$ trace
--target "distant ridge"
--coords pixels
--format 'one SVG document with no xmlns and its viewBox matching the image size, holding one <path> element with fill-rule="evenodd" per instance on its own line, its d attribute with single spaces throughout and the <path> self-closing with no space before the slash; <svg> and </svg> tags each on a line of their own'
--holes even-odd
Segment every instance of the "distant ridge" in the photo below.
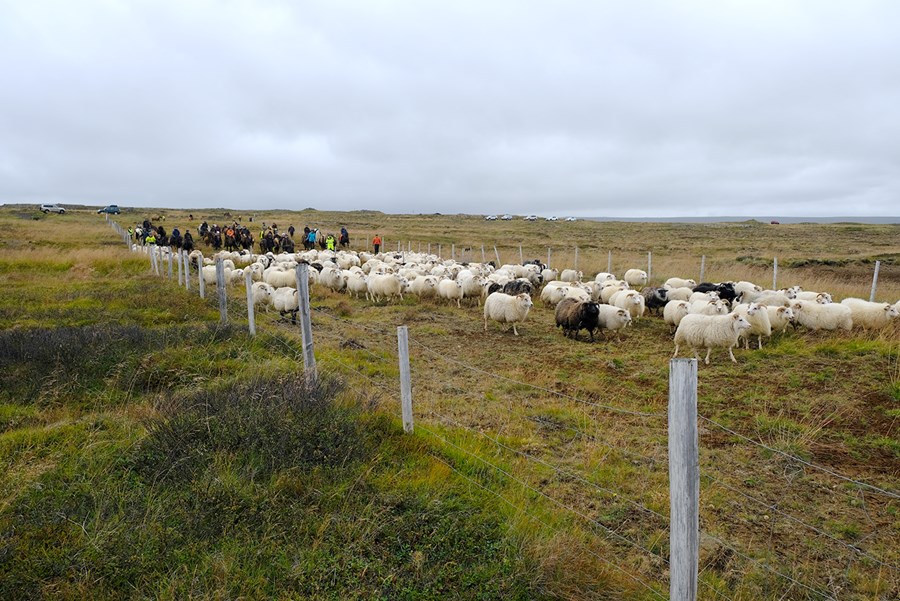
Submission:
<svg viewBox="0 0 900 601">
<path fill-rule="evenodd" d="M 815 223 L 831 224 L 836 223 L 885 224 L 900 224 L 900 216 L 868 216 L 798 217 L 777 217 L 723 216 L 715 216 L 711 217 L 585 217 L 581 219 L 597 221 L 648 222 L 683 223 L 708 223 L 731 222 L 744 222 L 753 220 L 768 224 L 774 220 L 782 224 Z"/>
</svg>

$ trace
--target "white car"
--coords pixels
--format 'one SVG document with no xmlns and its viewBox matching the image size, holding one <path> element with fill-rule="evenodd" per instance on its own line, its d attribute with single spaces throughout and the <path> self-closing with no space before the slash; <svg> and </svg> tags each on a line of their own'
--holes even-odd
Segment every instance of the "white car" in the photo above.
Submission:
<svg viewBox="0 0 900 601">
<path fill-rule="evenodd" d="M 546 217 L 546 221 L 558 221 L 558 219 L 556 216 Z"/>
<path fill-rule="evenodd" d="M 65 214 L 66 210 L 62 207 L 57 204 L 43 204 L 39 206 L 41 211 L 46 214 L 52 212 L 59 214 Z"/>
<path fill-rule="evenodd" d="M 485 220 L 497 220 L 497 216 L 495 215 L 489 215 L 485 217 Z"/>
<path fill-rule="evenodd" d="M 537 220 L 537 216 L 535 215 L 530 215 L 526 217 L 525 216 L 524 220 L 532 221 L 536 221 Z"/>
<path fill-rule="evenodd" d="M 505 220 L 511 220 L 513 219 L 512 215 L 506 214 L 500 219 Z"/>
<path fill-rule="evenodd" d="M 577 221 L 577 218 L 575 217 L 568 217 L 564 220 L 568 222 L 573 222 Z"/>
</svg>

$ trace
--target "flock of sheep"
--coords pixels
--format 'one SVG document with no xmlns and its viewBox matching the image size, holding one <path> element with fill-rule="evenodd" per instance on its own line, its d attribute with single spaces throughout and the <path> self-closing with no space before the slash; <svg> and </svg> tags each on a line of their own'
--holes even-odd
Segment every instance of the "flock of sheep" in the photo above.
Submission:
<svg viewBox="0 0 900 601">
<path fill-rule="evenodd" d="M 771 291 L 747 281 L 698 284 L 692 279 L 670 278 L 662 287 L 647 287 L 647 272 L 630 268 L 620 280 L 612 273 L 599 273 L 586 282 L 581 271 L 549 269 L 537 261 L 521 265 L 511 264 L 496 267 L 491 263 L 459 263 L 432 255 L 410 252 L 370 254 L 366 252 L 309 250 L 305 252 L 261 255 L 221 252 L 206 260 L 195 250 L 190 260 L 201 267 L 204 280 L 211 285 L 216 285 L 215 258 L 223 258 L 227 282 L 243 284 L 250 273 L 253 303 L 264 310 L 274 309 L 283 316 L 297 313 L 296 266 L 301 262 L 309 263 L 309 283 L 377 302 L 409 294 L 424 298 L 444 299 L 460 307 L 465 298 L 483 306 L 484 330 L 490 321 L 511 325 L 514 334 L 518 336 L 517 324 L 524 322 L 533 305 L 532 296 L 540 290 L 540 301 L 555 308 L 556 324 L 565 335 L 577 338 L 579 331 L 585 329 L 593 341 L 595 330 L 618 332 L 650 312 L 657 312 L 674 329 L 675 357 L 683 346 L 692 349 L 697 357 L 699 349 L 705 349 L 707 365 L 712 348 L 725 348 L 736 363 L 732 349 L 742 341 L 747 349 L 752 337 L 760 349 L 767 338 L 793 324 L 813 330 L 849 330 L 855 326 L 868 329 L 885 328 L 900 315 L 900 301 L 892 305 L 850 297 L 836 304 L 829 293 L 808 291 L 795 287 Z"/>
</svg>

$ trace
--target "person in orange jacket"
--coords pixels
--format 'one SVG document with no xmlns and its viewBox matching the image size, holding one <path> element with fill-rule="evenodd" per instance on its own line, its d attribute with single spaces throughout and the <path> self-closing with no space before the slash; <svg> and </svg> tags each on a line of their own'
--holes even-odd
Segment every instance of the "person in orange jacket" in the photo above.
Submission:
<svg viewBox="0 0 900 601">
<path fill-rule="evenodd" d="M 376 233 L 375 238 L 374 236 L 373 241 L 374 253 L 377 254 L 379 253 L 380 247 L 382 243 L 382 240 L 380 236 Z"/>
</svg>

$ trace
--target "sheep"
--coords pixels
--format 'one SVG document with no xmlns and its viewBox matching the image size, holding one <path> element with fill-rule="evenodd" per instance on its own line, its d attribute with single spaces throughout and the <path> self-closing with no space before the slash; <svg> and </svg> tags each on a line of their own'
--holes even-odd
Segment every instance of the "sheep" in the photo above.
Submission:
<svg viewBox="0 0 900 601">
<path fill-rule="evenodd" d="M 347 279 L 348 279 L 345 273 L 336 267 L 323 267 L 322 271 L 319 273 L 318 284 L 327 288 L 340 292 L 346 287 Z"/>
<path fill-rule="evenodd" d="M 691 303 L 705 300 L 712 301 L 720 299 L 717 291 L 709 291 L 707 292 L 692 292 L 691 296 L 686 300 Z"/>
<path fill-rule="evenodd" d="M 723 315 L 728 313 L 728 307 L 720 300 L 701 300 L 690 303 L 690 314 L 716 315 Z"/>
<path fill-rule="evenodd" d="M 580 301 L 566 298 L 557 305 L 555 313 L 556 326 L 563 329 L 564 336 L 573 335 L 574 339 L 578 340 L 578 333 L 580 329 L 586 329 L 589 333 L 592 341 L 594 341 L 594 331 L 598 328 L 599 310 L 599 304 L 589 301 Z"/>
<path fill-rule="evenodd" d="M 896 306 L 885 303 L 878 303 L 866 301 L 858 298 L 846 298 L 841 301 L 841 304 L 849 308 L 854 326 L 858 326 L 866 329 L 878 329 L 886 327 L 896 318 L 900 315 Z"/>
<path fill-rule="evenodd" d="M 794 314 L 796 322 L 812 330 L 835 330 L 839 328 L 849 331 L 853 324 L 851 308 L 846 305 L 833 303 L 829 304 L 819 304 L 813 301 L 793 300 L 790 306 Z"/>
<path fill-rule="evenodd" d="M 617 286 L 606 286 L 601 289 L 600 293 L 600 297 L 603 303 L 608 304 L 612 304 L 611 300 L 613 296 L 621 292 L 629 290 L 628 285 L 619 285 Z"/>
<path fill-rule="evenodd" d="M 245 275 L 243 269 L 235 269 L 227 273 L 226 283 L 233 285 L 239 285 L 245 283 Z"/>
<path fill-rule="evenodd" d="M 516 296 L 507 295 L 501 292 L 493 292 L 486 300 L 484 306 L 484 331 L 487 331 L 488 319 L 501 323 L 511 323 L 514 335 L 518 336 L 516 324 L 525 320 L 533 304 L 529 295 L 523 293 Z"/>
<path fill-rule="evenodd" d="M 670 301 L 689 301 L 690 298 L 694 293 L 692 289 L 688 287 L 680 287 L 668 290 L 667 295 L 667 299 Z"/>
<path fill-rule="evenodd" d="M 275 290 L 272 286 L 263 282 L 254 282 L 251 287 L 251 294 L 254 307 L 259 306 L 265 308 L 267 314 L 269 307 L 272 303 Z"/>
<path fill-rule="evenodd" d="M 569 287 L 562 285 L 548 285 L 543 288 L 540 296 L 541 300 L 549 306 L 555 306 L 566 297 Z"/>
<path fill-rule="evenodd" d="M 749 281 L 739 281 L 734 284 L 735 291 L 744 303 L 754 302 L 759 294 L 763 292 L 763 288 Z"/>
<path fill-rule="evenodd" d="M 375 274 L 369 276 L 368 285 L 368 290 L 370 298 L 373 302 L 378 302 L 384 297 L 390 298 L 397 295 L 402 300 L 404 291 L 408 282 L 404 277 L 394 274 Z"/>
<path fill-rule="evenodd" d="M 285 270 L 278 267 L 270 267 L 265 270 L 262 280 L 277 289 L 285 287 L 296 286 L 296 282 L 297 280 L 295 272 L 291 270 Z"/>
<path fill-rule="evenodd" d="M 770 338 L 772 333 L 771 323 L 767 309 L 765 306 L 754 303 L 740 304 L 735 307 L 734 313 L 742 315 L 750 324 L 750 329 L 741 332 L 740 337 L 744 339 L 744 348 L 749 350 L 749 337 L 756 334 L 758 338 L 758 349 L 762 348 L 763 337 Z"/>
<path fill-rule="evenodd" d="M 732 362 L 737 363 L 732 350 L 738 343 L 738 338 L 741 332 L 750 328 L 750 324 L 744 316 L 733 314 L 712 316 L 696 314 L 690 314 L 683 317 L 674 335 L 675 349 L 673 357 L 677 357 L 681 345 L 687 345 L 692 349 L 696 358 L 699 359 L 698 348 L 704 348 L 708 350 L 704 361 L 708 366 L 712 347 L 726 347 Z"/>
<path fill-rule="evenodd" d="M 662 309 L 668 301 L 668 291 L 666 288 L 646 287 L 641 292 L 644 299 L 646 308 L 660 315 Z"/>
<path fill-rule="evenodd" d="M 686 301 L 669 301 L 663 309 L 663 317 L 665 322 L 673 327 L 673 331 L 677 327 L 684 316 L 690 313 L 690 304 Z"/>
<path fill-rule="evenodd" d="M 738 295 L 733 282 L 713 283 L 704 282 L 693 288 L 693 292 L 705 292 L 714 291 L 718 293 L 719 298 L 733 302 L 735 301 Z"/>
<path fill-rule="evenodd" d="M 455 300 L 458 308 L 462 308 L 460 302 L 463 297 L 463 286 L 461 282 L 454 280 L 444 279 L 439 282 L 437 288 L 437 297 L 450 300 L 451 302 Z"/>
<path fill-rule="evenodd" d="M 833 302 L 833 298 L 829 293 L 810 291 L 800 291 L 796 293 L 795 299 L 800 300 L 807 300 L 814 301 L 820 304 L 827 304 Z"/>
<path fill-rule="evenodd" d="M 766 306 L 767 314 L 768 312 L 771 327 L 773 332 L 784 332 L 794 319 L 794 315 L 792 310 L 790 307 L 778 306 Z"/>
<path fill-rule="evenodd" d="M 418 277 L 410 282 L 409 291 L 421 298 L 428 298 L 435 297 L 437 293 L 438 280 L 435 276 L 427 275 L 422 277 Z"/>
<path fill-rule="evenodd" d="M 560 280 L 567 282 L 581 282 L 583 278 L 583 272 L 570 269 L 566 269 L 562 271 L 560 276 Z"/>
<path fill-rule="evenodd" d="M 598 305 L 598 327 L 600 331 L 607 330 L 616 332 L 617 339 L 621 341 L 621 330 L 629 325 L 632 320 L 630 313 L 624 309 L 619 308 L 608 305 Z"/>
<path fill-rule="evenodd" d="M 296 323 L 297 313 L 299 309 L 299 302 L 297 289 L 289 287 L 280 287 L 275 290 L 272 299 L 271 303 L 275 309 L 280 313 L 282 320 L 287 313 L 291 313 L 291 322 Z"/>
<path fill-rule="evenodd" d="M 523 293 L 531 295 L 534 291 L 534 286 L 528 279 L 522 278 L 518 278 L 508 282 L 503 286 L 502 291 L 506 294 L 513 296 Z"/>
<path fill-rule="evenodd" d="M 692 279 L 684 279 L 676 277 L 671 277 L 664 282 L 664 287 L 669 288 L 676 288 L 687 287 L 692 288 L 696 286 L 697 282 Z"/>
<path fill-rule="evenodd" d="M 541 271 L 542 279 L 546 282 L 557 279 L 559 276 L 559 271 L 555 269 L 546 268 Z"/>
<path fill-rule="evenodd" d="M 785 291 L 764 290 L 756 295 L 751 295 L 751 299 L 745 298 L 743 300 L 755 302 L 769 306 L 791 306 L 792 297 Z"/>
<path fill-rule="evenodd" d="M 611 298 L 610 304 L 619 308 L 627 310 L 630 314 L 633 320 L 643 316 L 645 309 L 644 298 L 640 293 L 634 290 L 625 290 L 618 293 Z"/>
<path fill-rule="evenodd" d="M 578 286 L 573 285 L 566 288 L 565 298 L 573 299 L 580 301 L 592 301 L 590 293 L 586 290 Z"/>
<path fill-rule="evenodd" d="M 471 272 L 465 275 L 461 272 L 457 277 L 457 280 L 462 284 L 463 292 L 463 298 L 474 298 L 480 306 L 480 299 L 485 278 L 479 275 L 475 275 Z"/>
<path fill-rule="evenodd" d="M 636 288 L 645 286 L 648 281 L 648 276 L 645 271 L 637 269 L 628 269 L 622 278 L 632 287 Z"/>
<path fill-rule="evenodd" d="M 347 277 L 346 286 L 347 293 L 356 298 L 359 298 L 360 293 L 364 294 L 368 301 L 368 276 L 361 272 L 350 272 Z"/>
<path fill-rule="evenodd" d="M 607 272 L 601 272 L 595 275 L 594 282 L 601 283 L 607 281 L 615 280 L 617 279 L 615 275 L 611 273 Z"/>
</svg>

